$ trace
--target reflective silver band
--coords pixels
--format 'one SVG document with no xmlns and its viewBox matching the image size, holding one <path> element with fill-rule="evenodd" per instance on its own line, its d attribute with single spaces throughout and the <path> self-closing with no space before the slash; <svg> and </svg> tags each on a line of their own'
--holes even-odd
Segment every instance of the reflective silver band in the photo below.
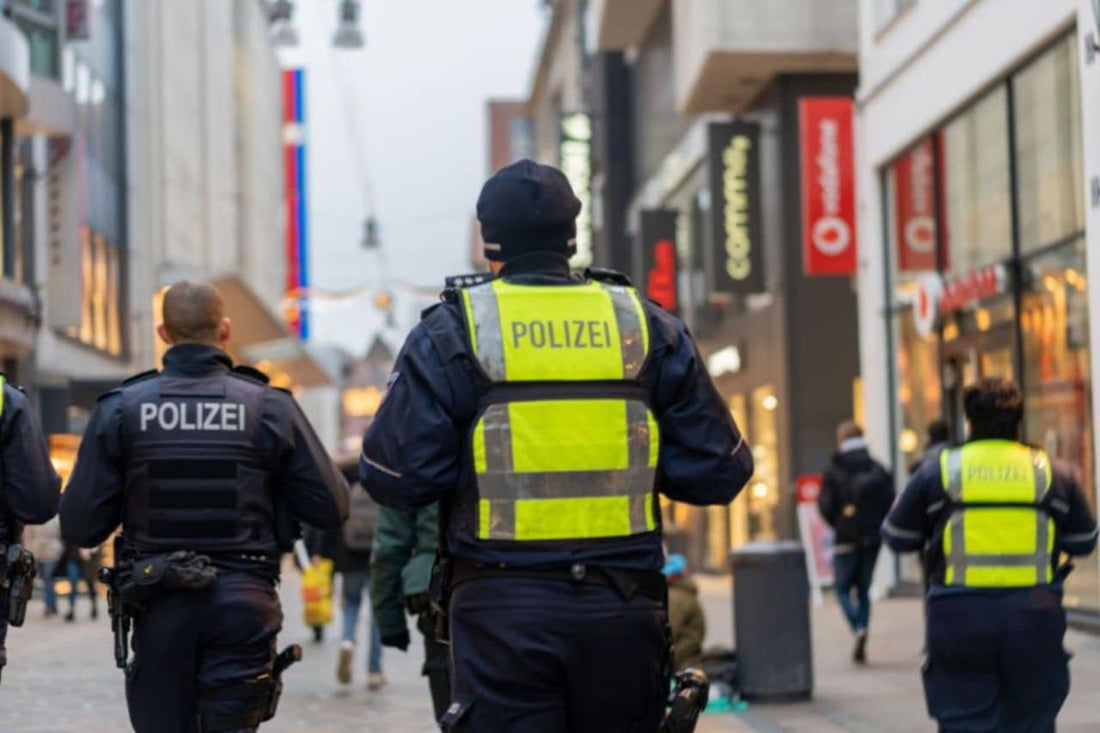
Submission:
<svg viewBox="0 0 1100 733">
<path fill-rule="evenodd" d="M 958 449 L 947 450 L 946 460 L 947 486 L 945 488 L 950 498 L 955 501 L 960 501 L 962 496 L 962 451 Z"/>
<path fill-rule="evenodd" d="M 488 534 L 487 539 L 514 539 L 516 534 L 515 519 L 515 503 L 511 500 L 492 500 L 490 504 Z"/>
<path fill-rule="evenodd" d="M 632 380 L 638 377 L 647 354 L 643 325 L 640 321 L 639 312 L 630 290 L 620 286 L 602 285 L 603 290 L 608 294 L 612 302 L 618 327 L 622 359 L 623 379 Z"/>
<path fill-rule="evenodd" d="M 1036 583 L 1047 583 L 1049 573 L 1053 572 L 1050 553 L 1050 536 L 1049 532 L 1050 526 L 1049 518 L 1046 512 L 1039 510 L 1036 514 L 1036 554 L 1031 558 L 1036 568 Z"/>
<path fill-rule="evenodd" d="M 949 518 L 948 529 L 951 539 L 951 549 L 948 562 L 953 571 L 952 584 L 966 585 L 967 559 L 965 548 L 965 537 L 964 518 L 962 513 L 957 513 Z"/>
<path fill-rule="evenodd" d="M 629 467 L 647 467 L 649 463 L 651 440 L 649 421 L 649 411 L 645 404 L 636 400 L 630 400 L 625 402 L 626 415 L 627 439 L 629 450 Z"/>
<path fill-rule="evenodd" d="M 1042 451 L 1032 450 L 1031 453 L 1034 476 L 1035 496 L 1036 503 L 1042 502 L 1051 487 L 1047 473 L 1047 457 Z"/>
<path fill-rule="evenodd" d="M 1027 567 L 1036 565 L 1036 556 L 1031 554 L 992 554 L 988 555 L 967 555 L 965 562 L 971 567 Z M 1045 582 L 1045 575 L 1040 574 L 1038 582 Z M 1045 567 L 1042 572 L 1045 573 Z"/>
<path fill-rule="evenodd" d="M 488 407 L 481 421 L 484 437 L 486 468 L 489 473 L 498 473 L 509 474 L 513 471 L 514 465 L 512 449 L 511 428 L 508 406 L 504 404 L 495 404 Z"/>
<path fill-rule="evenodd" d="M 648 531 L 649 527 L 646 514 L 647 504 L 647 498 L 653 493 L 651 489 L 644 493 L 632 494 L 629 498 L 629 509 L 631 529 L 631 534 L 640 534 Z"/>
<path fill-rule="evenodd" d="M 604 471 L 565 471 L 520 473 L 514 472 L 481 474 L 477 477 L 479 497 L 483 499 L 506 500 L 604 497 L 646 495 L 654 489 L 655 469 L 643 466 L 620 470 Z"/>
<path fill-rule="evenodd" d="M 469 288 L 463 291 L 469 302 L 469 310 L 473 323 L 468 324 L 476 353 L 476 357 L 487 375 L 494 382 L 505 381 L 506 375 L 502 335 L 497 295 L 490 283 Z"/>
</svg>

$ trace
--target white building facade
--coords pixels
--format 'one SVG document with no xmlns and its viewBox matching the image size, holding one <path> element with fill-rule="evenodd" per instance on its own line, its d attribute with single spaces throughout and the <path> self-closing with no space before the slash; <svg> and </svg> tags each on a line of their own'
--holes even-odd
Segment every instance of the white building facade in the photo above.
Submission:
<svg viewBox="0 0 1100 733">
<path fill-rule="evenodd" d="M 959 440 L 964 433 L 961 397 L 963 386 L 982 377 L 1007 376 L 1021 383 L 1026 403 L 1025 438 L 1079 470 L 1088 500 L 1096 510 L 1099 400 L 1093 387 L 1100 378 L 1100 363 L 1090 357 L 1090 345 L 1100 344 L 1100 137 L 1100 64 L 1096 50 L 1097 21 L 1091 0 L 860 0 L 860 78 L 856 140 L 860 252 L 858 279 L 861 358 L 868 434 L 877 455 L 892 458 L 900 480 L 920 454 L 928 421 L 943 417 Z M 1083 560 L 1067 583 L 1066 605 L 1084 614 L 1100 611 L 1100 569 L 1095 558 Z M 915 563 L 905 559 L 894 564 L 900 582 L 920 582 Z"/>
</svg>

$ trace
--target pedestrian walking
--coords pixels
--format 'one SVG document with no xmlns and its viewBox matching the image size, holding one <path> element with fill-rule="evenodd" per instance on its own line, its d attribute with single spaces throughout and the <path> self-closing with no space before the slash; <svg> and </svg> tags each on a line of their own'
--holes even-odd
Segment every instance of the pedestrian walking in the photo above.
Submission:
<svg viewBox="0 0 1100 733">
<path fill-rule="evenodd" d="M 35 560 L 32 554 L 19 545 L 24 525 L 41 525 L 56 515 L 61 480 L 52 466 L 46 441 L 34 412 L 22 391 L 10 384 L 4 375 L 0 372 L 0 548 L 6 561 L 9 586 L 0 595 L 0 674 L 7 663 L 6 644 L 9 622 L 19 625 L 23 622 L 19 616 L 26 611 L 12 605 L 23 592 L 23 600 L 29 599 L 33 583 Z"/>
<path fill-rule="evenodd" d="M 131 723 L 138 733 L 189 733 L 193 731 L 253 731 L 272 714 L 281 688 L 274 644 L 283 619 L 276 588 L 281 552 L 290 548 L 298 520 L 323 528 L 335 528 L 347 517 L 347 486 L 290 394 L 270 387 L 260 372 L 233 364 L 226 352 L 232 332 L 220 293 L 208 284 L 180 281 L 165 291 L 159 335 L 168 345 L 163 371 L 140 374 L 100 398 L 88 423 L 69 485 L 59 506 L 63 537 L 82 547 L 98 547 L 122 524 L 116 545 L 113 589 L 133 623 L 133 657 L 126 670 L 126 691 Z M 116 639 L 116 658 L 126 665 L 125 636 Z"/>
<path fill-rule="evenodd" d="M 69 588 L 69 609 L 65 617 L 66 622 L 74 622 L 76 617 L 76 607 L 82 581 L 90 603 L 90 618 L 95 621 L 98 617 L 98 599 L 95 586 L 94 571 L 90 575 L 90 568 L 98 566 L 91 553 L 71 543 L 65 543 L 61 558 L 62 576 L 67 579 Z"/>
<path fill-rule="evenodd" d="M 1062 647 L 1066 624 L 1062 601 L 1062 581 L 1070 566 L 1058 564 L 1062 555 L 1089 555 L 1097 545 L 1097 527 L 1073 471 L 1052 463 L 1045 451 L 1019 442 L 1024 406 L 1020 389 L 1010 380 L 986 379 L 964 390 L 964 409 L 969 425 L 969 440 L 960 447 L 943 450 L 937 462 L 926 462 L 909 483 L 882 530 L 891 547 L 900 552 L 926 550 L 931 583 L 927 606 L 927 655 L 922 674 L 928 711 L 943 731 L 1053 731 L 1056 717 L 1069 691 L 1068 656 Z"/>
<path fill-rule="evenodd" d="M 569 272 L 580 205 L 562 172 L 526 160 L 500 170 L 486 183 L 477 205 L 486 254 L 497 277 L 491 282 L 448 290 L 410 335 L 395 364 L 387 393 L 364 439 L 359 476 L 379 504 L 412 511 L 440 501 L 446 562 L 435 570 L 439 583 L 432 601 L 450 614 L 453 702 L 441 722 L 468 731 L 566 731 L 655 730 L 667 699 L 670 663 L 658 490 L 672 499 L 700 505 L 729 503 L 752 476 L 753 459 L 684 324 L 639 295 L 623 276 L 605 271 Z"/>
<path fill-rule="evenodd" d="M 910 476 L 915 475 L 920 469 L 922 465 L 928 462 L 937 462 L 942 451 L 950 446 L 950 429 L 948 423 L 940 417 L 929 423 L 926 429 L 926 446 L 920 458 L 910 466 Z"/>
<path fill-rule="evenodd" d="M 824 473 L 818 503 L 821 516 L 835 531 L 833 563 L 834 567 L 834 583 L 842 610 L 855 638 L 852 659 L 858 664 L 865 664 L 871 608 L 870 591 L 881 543 L 880 529 L 895 497 L 894 480 L 890 472 L 870 456 L 861 427 L 849 420 L 837 427 L 837 449 Z"/>
<path fill-rule="evenodd" d="M 60 567 L 65 546 L 60 534 L 60 523 L 58 518 L 55 516 L 41 526 L 27 527 L 24 531 L 24 544 L 37 560 L 38 574 L 43 586 L 44 616 L 48 618 L 58 615 L 59 611 L 55 583 L 56 579 L 55 575 Z"/>
<path fill-rule="evenodd" d="M 424 639 L 425 657 L 422 674 L 427 677 L 436 721 L 442 718 L 451 702 L 451 693 L 448 648 L 435 637 L 439 616 L 433 608 L 429 596 L 429 585 L 438 542 L 438 505 L 433 504 L 425 508 L 408 512 L 380 506 L 371 559 L 371 598 L 382 645 L 406 651 L 410 643 L 406 611 L 417 617 L 417 627 Z"/>
<path fill-rule="evenodd" d="M 341 530 L 329 534 L 335 572 L 341 575 L 342 627 L 341 645 L 336 672 L 339 681 L 346 685 L 351 683 L 357 634 L 364 596 L 367 600 L 368 612 L 367 688 L 371 691 L 379 690 L 387 684 L 382 665 L 382 642 L 376 614 L 371 606 L 371 560 L 378 516 L 378 505 L 358 484 L 357 478 L 353 480 L 350 498 L 349 516 Z M 345 477 L 357 475 L 357 466 L 353 464 L 345 470 Z"/>
</svg>

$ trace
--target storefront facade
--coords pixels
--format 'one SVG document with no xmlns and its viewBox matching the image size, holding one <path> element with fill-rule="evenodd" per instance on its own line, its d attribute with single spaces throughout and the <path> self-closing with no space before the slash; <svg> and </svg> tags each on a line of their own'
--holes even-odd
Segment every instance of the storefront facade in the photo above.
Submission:
<svg viewBox="0 0 1100 733">
<path fill-rule="evenodd" d="M 1053 2 L 1030 5 L 1020 18 L 1019 4 L 985 0 L 946 16 L 919 4 L 892 17 L 865 46 L 860 122 L 861 237 L 867 245 L 860 271 L 860 324 L 872 440 L 879 453 L 892 459 L 901 483 L 924 451 L 925 428 L 932 419 L 945 418 L 956 441 L 966 438 L 961 396 L 965 386 L 983 377 L 1008 377 L 1022 385 L 1026 407 L 1024 437 L 1077 471 L 1090 504 L 1096 509 L 1094 366 L 1089 354 L 1100 306 L 1088 273 L 1095 272 L 1097 231 L 1090 226 L 1086 155 L 1086 76 L 1099 83 L 1081 31 L 1093 29 L 1089 3 Z M 1095 558 L 1082 561 L 1067 583 L 1067 606 L 1100 610 L 1100 571 Z M 919 584 L 919 572 L 912 558 L 899 558 L 893 569 L 900 584 Z M 918 50 L 905 45 L 921 31 L 937 36 L 934 48 Z M 977 38 L 989 39 L 991 23 L 996 23 L 998 42 L 976 49 Z M 917 88 L 937 88 L 933 107 Z M 1088 28 L 1078 29 L 1077 15 L 1087 9 Z M 905 58 L 892 68 L 876 60 Z"/>
</svg>

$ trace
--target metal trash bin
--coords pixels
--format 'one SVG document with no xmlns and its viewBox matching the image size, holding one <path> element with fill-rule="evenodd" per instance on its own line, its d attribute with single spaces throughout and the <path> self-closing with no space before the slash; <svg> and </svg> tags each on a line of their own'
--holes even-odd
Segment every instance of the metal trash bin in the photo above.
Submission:
<svg viewBox="0 0 1100 733">
<path fill-rule="evenodd" d="M 733 579 L 734 634 L 739 662 L 739 679 L 743 695 L 748 699 L 779 702 L 809 699 L 813 688 L 812 643 L 810 620 L 809 585 L 804 550 L 798 542 L 750 542 L 734 550 L 730 556 Z"/>
</svg>

